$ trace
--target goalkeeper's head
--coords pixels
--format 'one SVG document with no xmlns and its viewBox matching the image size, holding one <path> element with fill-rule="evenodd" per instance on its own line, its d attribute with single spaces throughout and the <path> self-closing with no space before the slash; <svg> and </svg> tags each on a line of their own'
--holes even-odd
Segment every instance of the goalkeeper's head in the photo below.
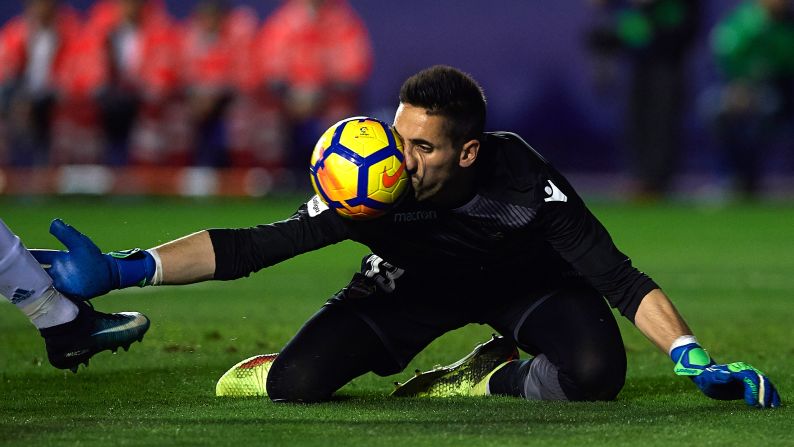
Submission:
<svg viewBox="0 0 794 447">
<path fill-rule="evenodd" d="M 483 133 L 486 113 L 486 101 L 481 87 L 468 75 L 454 68 L 446 66 L 434 66 L 417 73 L 405 81 L 400 92 L 400 105 L 395 116 L 394 128 L 404 141 L 406 170 L 410 175 L 414 196 L 419 201 L 428 201 L 440 206 L 449 207 L 460 206 L 472 195 L 474 170 L 469 169 L 477 158 Z"/>
<path fill-rule="evenodd" d="M 480 138 L 484 130 L 486 115 L 486 101 L 484 93 L 480 85 L 469 75 L 453 67 L 441 65 L 437 65 L 423 70 L 408 78 L 402 85 L 399 98 L 401 103 L 423 108 L 431 115 L 438 115 L 445 118 L 445 129 L 450 140 L 455 147 L 459 147 L 467 141 Z"/>
</svg>

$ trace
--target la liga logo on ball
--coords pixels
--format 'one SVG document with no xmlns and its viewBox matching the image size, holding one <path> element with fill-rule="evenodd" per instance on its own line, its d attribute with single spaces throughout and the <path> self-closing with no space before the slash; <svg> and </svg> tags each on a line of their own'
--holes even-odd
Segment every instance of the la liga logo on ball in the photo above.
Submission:
<svg viewBox="0 0 794 447">
<path fill-rule="evenodd" d="M 310 162 L 310 174 L 313 187 L 318 196 L 331 208 L 341 215 L 353 219 L 371 219 L 385 214 L 392 208 L 407 189 L 409 182 L 405 167 L 404 151 L 402 141 L 388 124 L 376 119 L 367 117 L 353 117 L 341 121 L 330 127 L 320 138 L 314 148 Z"/>
</svg>

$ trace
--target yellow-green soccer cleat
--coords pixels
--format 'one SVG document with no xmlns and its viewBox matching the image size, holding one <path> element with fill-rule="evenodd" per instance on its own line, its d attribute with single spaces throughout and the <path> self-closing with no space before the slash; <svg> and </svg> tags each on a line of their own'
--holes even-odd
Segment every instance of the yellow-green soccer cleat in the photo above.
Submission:
<svg viewBox="0 0 794 447">
<path fill-rule="evenodd" d="M 469 355 L 450 365 L 441 367 L 422 373 L 417 370 L 415 376 L 402 384 L 398 383 L 396 388 L 391 395 L 401 397 L 442 397 L 465 396 L 481 396 L 486 394 L 486 387 L 489 379 L 494 372 L 507 362 L 519 358 L 519 353 L 515 344 L 501 336 L 495 336 L 490 340 L 477 346 Z"/>
<path fill-rule="evenodd" d="M 253 356 L 238 363 L 231 368 L 218 380 L 215 391 L 216 396 L 239 397 L 260 397 L 267 396 L 266 385 L 266 381 L 268 373 L 273 362 L 277 358 L 277 353 Z"/>
</svg>

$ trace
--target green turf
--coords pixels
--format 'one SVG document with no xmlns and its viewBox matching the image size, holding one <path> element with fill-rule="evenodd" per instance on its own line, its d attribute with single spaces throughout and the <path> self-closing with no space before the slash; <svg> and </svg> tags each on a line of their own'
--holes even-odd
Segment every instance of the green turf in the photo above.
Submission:
<svg viewBox="0 0 794 447">
<path fill-rule="evenodd" d="M 338 400 L 320 405 L 280 405 L 257 399 L 222 399 L 213 397 L 215 380 L 233 363 L 253 354 L 277 351 L 322 302 L 349 279 L 366 248 L 347 242 L 304 256 L 235 282 L 127 290 L 93 301 L 103 311 L 140 310 L 154 322 L 144 342 L 118 354 L 101 353 L 76 375 L 49 367 L 40 337 L 19 311 L 9 304 L 0 304 L 0 444 L 5 445 L 383 445 L 431 446 L 492 445 L 792 445 L 793 415 L 787 406 L 770 412 L 749 409 L 742 403 L 707 400 L 686 380 L 672 375 L 672 364 L 626 323 L 621 323 L 629 358 L 628 383 L 615 403 L 564 403 L 530 402 L 509 398 L 426 400 L 387 398 L 392 381 L 410 377 L 410 371 L 456 360 L 491 333 L 487 327 L 471 326 L 442 337 L 416 358 L 404 373 L 388 378 L 366 374 L 343 389 Z M 783 205 L 747 205 L 713 209 L 682 205 L 637 207 L 603 204 L 592 207 L 623 249 L 673 297 L 705 345 L 719 361 L 748 361 L 772 376 L 786 400 L 794 389 L 792 329 L 794 310 L 794 207 Z M 0 217 L 31 246 L 56 248 L 58 243 L 47 234 L 49 219 L 60 216 L 94 238 L 104 250 L 148 247 L 205 227 L 251 225 L 287 216 L 298 202 L 289 199 L 196 201 L 126 199 L 14 200 L 0 197 Z"/>
</svg>

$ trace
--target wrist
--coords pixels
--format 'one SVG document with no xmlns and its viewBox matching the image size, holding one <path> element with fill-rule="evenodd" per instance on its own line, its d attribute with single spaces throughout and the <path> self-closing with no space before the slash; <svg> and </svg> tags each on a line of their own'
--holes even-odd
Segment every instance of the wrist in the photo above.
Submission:
<svg viewBox="0 0 794 447">
<path fill-rule="evenodd" d="M 680 357 L 680 353 L 678 356 L 674 356 L 674 351 L 678 348 L 688 345 L 693 344 L 699 345 L 698 341 L 694 335 L 682 335 L 674 340 L 668 350 L 668 354 L 673 361 L 677 361 L 677 357 Z"/>
</svg>

